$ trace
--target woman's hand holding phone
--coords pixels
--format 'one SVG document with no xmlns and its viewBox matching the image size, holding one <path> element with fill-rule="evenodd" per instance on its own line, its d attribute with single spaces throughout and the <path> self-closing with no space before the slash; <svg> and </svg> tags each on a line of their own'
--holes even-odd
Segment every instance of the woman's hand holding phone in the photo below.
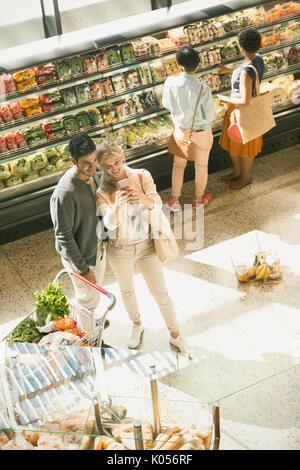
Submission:
<svg viewBox="0 0 300 470">
<path fill-rule="evenodd" d="M 115 203 L 117 207 L 125 203 L 127 203 L 128 199 L 127 194 L 125 190 L 117 190 L 115 194 Z"/>
</svg>

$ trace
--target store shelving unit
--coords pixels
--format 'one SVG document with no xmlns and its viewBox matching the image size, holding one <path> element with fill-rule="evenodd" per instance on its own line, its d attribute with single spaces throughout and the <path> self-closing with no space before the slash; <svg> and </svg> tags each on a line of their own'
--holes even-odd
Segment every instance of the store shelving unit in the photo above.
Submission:
<svg viewBox="0 0 300 470">
<path fill-rule="evenodd" d="M 144 107 L 137 112 L 131 112 L 108 121 L 95 124 L 83 129 L 93 137 L 102 137 L 112 132 L 154 118 L 168 116 L 168 111 L 162 107 L 160 96 L 161 90 L 165 77 L 161 76 L 157 81 L 153 74 L 148 83 L 142 84 L 141 78 L 137 86 L 128 85 L 121 92 L 115 91 L 108 96 L 88 97 L 81 101 L 67 105 L 62 103 L 56 109 L 29 117 L 0 124 L 0 135 L 22 130 L 32 126 L 43 125 L 49 121 L 61 119 L 94 109 L 101 109 L 108 105 L 114 106 L 121 101 L 137 99 L 152 91 L 156 98 L 155 105 Z M 64 171 L 57 172 L 0 190 L 0 244 L 51 227 L 49 211 L 49 200 L 55 186 Z M 134 33 L 123 20 L 119 20 L 110 26 L 113 32 L 118 25 L 120 33 L 116 36 L 97 36 L 95 28 L 68 33 L 64 47 L 64 36 L 59 38 L 59 47 L 55 47 L 55 37 L 34 43 L 37 49 L 36 62 L 32 62 L 31 54 L 26 55 L 23 48 L 14 48 L 10 57 L 6 50 L 0 57 L 0 62 L 11 74 L 24 69 L 75 57 L 84 57 L 99 54 L 103 49 L 128 43 L 132 40 L 142 37 L 140 26 Z M 163 61 L 174 57 L 179 46 L 174 47 L 154 55 L 149 54 L 137 57 L 133 60 L 108 66 L 105 70 L 95 70 L 91 72 L 83 72 L 52 81 L 43 86 L 37 86 L 24 92 L 14 92 L 3 97 L 1 104 L 20 102 L 24 100 L 38 98 L 43 95 L 76 87 L 100 82 L 128 72 L 138 72 L 144 66 L 150 67 L 158 61 Z M 207 20 L 247 8 L 263 5 L 266 9 L 274 6 L 276 2 L 249 1 L 246 7 L 243 1 L 232 1 L 206 9 L 196 9 L 184 15 L 182 9 L 158 10 L 147 15 L 147 19 L 141 14 L 141 23 L 147 24 L 144 35 L 151 35 L 159 39 L 166 37 L 167 31 L 180 26 Z M 126 148 L 125 153 L 128 163 L 134 167 L 144 167 L 150 170 L 159 189 L 170 187 L 171 177 L 172 159 L 167 150 L 168 139 L 164 136 L 138 147 Z M 264 137 L 263 155 L 299 142 L 299 106 L 290 99 L 273 108 L 277 126 Z M 66 144 L 75 132 L 65 132 L 54 139 L 38 141 L 32 145 L 13 149 L 0 154 L 0 163 L 8 162 Z M 229 157 L 218 145 L 221 125 L 220 121 L 213 124 L 214 142 L 209 165 L 209 172 L 217 171 L 230 165 Z M 235 39 L 240 29 L 235 29 L 220 36 L 190 44 L 197 50 L 201 51 L 219 47 Z M 263 48 L 260 52 L 264 58 L 275 52 L 281 52 L 291 47 L 300 48 L 300 34 L 287 41 L 281 41 Z M 298 79 L 300 71 L 300 62 L 289 64 L 287 59 L 283 68 L 267 70 L 264 75 L 264 82 L 280 76 L 292 73 Z M 300 12 L 280 18 L 270 23 L 261 23 L 255 26 L 263 33 L 286 25 L 291 21 L 300 22 Z M 224 58 L 221 63 L 237 65 L 242 61 L 242 56 L 237 53 Z M 217 73 L 216 64 L 213 62 L 199 71 L 199 76 Z M 193 166 L 188 164 L 185 176 L 186 181 L 193 178 Z M 228 85 L 218 88 L 213 94 L 230 92 Z M 106 25 L 105 31 L 109 31 L 109 25 Z M 73 40 L 72 52 L 69 51 Z M 163 30 L 159 25 L 165 24 Z"/>
</svg>

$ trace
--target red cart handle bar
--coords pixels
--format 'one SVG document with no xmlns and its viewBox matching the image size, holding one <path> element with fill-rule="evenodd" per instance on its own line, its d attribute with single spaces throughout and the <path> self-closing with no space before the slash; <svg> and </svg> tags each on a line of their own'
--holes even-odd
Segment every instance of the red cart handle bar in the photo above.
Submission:
<svg viewBox="0 0 300 470">
<path fill-rule="evenodd" d="M 72 272 L 71 275 L 76 278 L 82 281 L 91 287 L 97 290 L 108 297 L 111 301 L 111 306 L 110 304 L 109 309 L 110 309 L 115 305 L 116 299 L 114 295 L 96 284 L 90 281 L 76 272 Z"/>
</svg>

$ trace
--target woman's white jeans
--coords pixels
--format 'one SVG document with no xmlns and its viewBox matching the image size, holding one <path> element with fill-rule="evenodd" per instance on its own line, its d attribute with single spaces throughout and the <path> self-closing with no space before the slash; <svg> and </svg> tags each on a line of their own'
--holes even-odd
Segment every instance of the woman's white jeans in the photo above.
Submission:
<svg viewBox="0 0 300 470">
<path fill-rule="evenodd" d="M 124 305 L 132 322 L 137 323 L 141 319 L 136 297 L 134 283 L 134 266 L 136 264 L 144 278 L 151 293 L 158 305 L 167 327 L 171 333 L 179 330 L 179 328 L 173 303 L 169 296 L 166 286 L 162 266 L 155 251 L 154 244 L 152 238 L 132 245 L 122 245 L 114 246 L 112 241 L 109 242 L 107 249 L 107 261 L 113 270 L 119 284 Z"/>
</svg>

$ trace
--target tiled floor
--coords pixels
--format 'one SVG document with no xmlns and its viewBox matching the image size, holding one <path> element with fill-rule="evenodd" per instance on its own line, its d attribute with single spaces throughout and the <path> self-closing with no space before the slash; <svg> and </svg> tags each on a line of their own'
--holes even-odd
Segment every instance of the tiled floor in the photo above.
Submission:
<svg viewBox="0 0 300 470">
<path fill-rule="evenodd" d="M 254 182 L 240 191 L 232 191 L 227 184 L 220 181 L 220 172 L 209 176 L 208 190 L 213 192 L 214 198 L 205 209 L 203 246 L 189 251 L 185 240 L 180 240 L 180 257 L 164 266 L 168 288 L 176 306 L 183 334 L 195 348 L 196 358 L 188 365 L 184 363 L 179 374 L 165 374 L 160 382 L 203 402 L 219 401 L 221 408 L 221 449 L 300 449 L 300 291 L 299 287 L 300 265 L 300 145 L 257 159 L 254 168 Z M 52 229 L 0 247 L 0 259 L 2 270 L 0 285 L 0 338 L 11 328 L 12 324 L 33 308 L 33 293 L 47 285 L 62 267 L 55 249 Z M 283 266 L 283 278 L 279 281 L 239 285 L 234 275 L 230 256 L 235 256 L 241 248 L 252 250 L 256 242 L 256 233 L 262 247 L 275 248 L 280 252 Z M 168 335 L 158 309 L 138 271 L 135 280 L 138 299 L 146 329 L 142 346 L 145 352 L 154 350 L 169 351 Z M 117 305 L 110 314 L 111 326 L 105 333 L 105 340 L 124 350 L 131 329 L 113 274 L 108 269 L 104 284 L 117 298 Z M 193 200 L 194 183 L 185 183 L 182 202 L 188 204 Z M 160 194 L 164 198 L 168 191 L 164 191 Z"/>
</svg>

